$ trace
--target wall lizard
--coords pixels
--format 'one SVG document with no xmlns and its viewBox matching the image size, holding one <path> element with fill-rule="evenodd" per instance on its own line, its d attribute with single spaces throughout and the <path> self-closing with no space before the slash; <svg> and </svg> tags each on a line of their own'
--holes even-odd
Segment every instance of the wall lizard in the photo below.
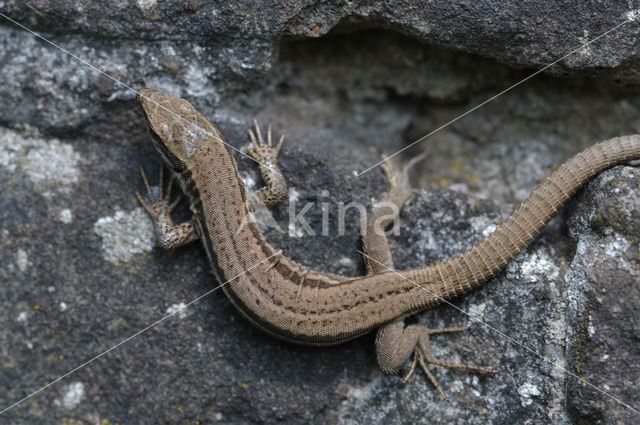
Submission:
<svg viewBox="0 0 640 425">
<path fill-rule="evenodd" d="M 347 277 L 313 270 L 282 255 L 266 241 L 254 221 L 246 219 L 251 213 L 244 186 L 239 177 L 235 162 L 220 132 L 186 100 L 166 95 L 144 87 L 137 94 L 153 137 L 154 145 L 188 197 L 193 219 L 175 226 L 169 216 L 178 201 L 170 203 L 170 192 L 163 196 L 161 180 L 159 194 L 150 204 L 137 196 L 154 221 L 160 245 L 164 248 L 171 249 L 196 239 L 202 240 L 215 276 L 221 283 L 232 277 L 239 276 L 223 286 L 224 292 L 235 307 L 254 325 L 265 332 L 290 342 L 317 346 L 338 344 L 377 329 L 376 349 L 379 366 L 387 374 L 397 373 L 413 354 L 412 363 L 404 379 L 405 383 L 418 364 L 440 393 L 445 394 L 427 367 L 428 363 L 484 373 L 494 371 L 480 366 L 451 363 L 434 358 L 429 349 L 429 334 L 458 331 L 462 328 L 429 329 L 419 324 L 405 325 L 406 317 L 467 292 L 484 283 L 501 270 L 534 239 L 555 214 L 586 181 L 607 168 L 640 159 L 640 135 L 618 137 L 598 143 L 568 160 L 543 181 L 519 207 L 491 234 L 467 251 L 435 265 L 399 271 L 391 270 L 393 264 L 385 236 L 373 228 L 373 222 L 382 228 L 394 219 L 388 205 L 373 209 L 362 232 L 368 275 L 361 277 Z M 249 131 L 252 145 L 248 152 L 260 164 L 260 170 L 266 184 L 257 194 L 267 206 L 274 206 L 286 196 L 286 182 L 276 166 L 283 138 L 274 147 L 269 127 L 266 144 L 256 123 L 256 132 Z M 383 199 L 400 207 L 410 196 L 405 174 L 385 166 L 391 189 Z M 143 172 L 144 182 L 150 195 L 149 185 Z"/>
</svg>

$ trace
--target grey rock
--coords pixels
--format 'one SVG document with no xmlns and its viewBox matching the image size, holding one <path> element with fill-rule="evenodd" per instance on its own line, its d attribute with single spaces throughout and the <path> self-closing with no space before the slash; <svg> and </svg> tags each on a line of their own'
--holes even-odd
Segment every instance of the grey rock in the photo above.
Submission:
<svg viewBox="0 0 640 425">
<path fill-rule="evenodd" d="M 81 182 L 78 175 L 64 186 L 56 183 L 58 174 L 70 173 L 63 162 L 54 162 L 49 180 L 34 182 L 34 171 L 23 166 L 28 155 L 45 150 L 38 132 L 23 134 L 4 129 L 0 135 L 0 154 L 10 168 L 0 168 L 0 178 L 6 189 L 0 204 L 0 251 L 4 265 L 0 270 L 3 327 L 0 333 L 3 363 L 0 378 L 0 404 L 4 408 L 173 312 L 175 316 L 139 335 L 4 415 L 13 423 L 60 423 L 64 418 L 87 422 L 153 423 L 220 419 L 224 423 L 268 422 L 305 423 L 326 421 L 341 396 L 337 388 L 365 371 L 348 367 L 348 363 L 372 364 L 371 351 L 359 343 L 322 350 L 287 345 L 257 332 L 236 313 L 219 290 L 180 312 L 187 303 L 218 287 L 198 243 L 170 253 L 155 249 L 152 228 L 133 195 L 142 188 L 134 163 L 159 165 L 158 159 L 136 157 L 132 148 L 91 142 L 80 153 Z M 386 184 L 380 172 L 357 178 L 352 174 L 352 166 L 362 167 L 374 158 L 348 151 L 336 159 L 328 153 L 343 150 L 338 135 L 321 134 L 302 139 L 282 153 L 283 170 L 295 191 L 296 213 L 309 202 L 319 205 L 304 216 L 319 236 L 288 237 L 288 200 L 273 214 L 285 233 L 268 228 L 269 239 L 297 260 L 319 269 L 357 274 L 364 266 L 355 249 L 359 244 L 356 210 L 347 211 L 345 234 L 339 236 L 334 228 L 322 235 L 320 203 L 340 200 L 368 205 L 373 188 Z M 260 181 L 254 163 L 237 156 L 245 181 Z M 49 146 L 64 146 L 55 151 L 61 157 L 71 145 L 51 140 Z M 321 153 L 316 137 L 327 137 L 324 147 Z M 189 217 L 185 205 L 176 217 Z M 157 172 L 151 171 L 151 182 L 157 182 Z M 333 198 L 321 195 L 326 189 Z M 131 165 L 122 167 L 121 158 Z"/>
<path fill-rule="evenodd" d="M 24 30 L 8 24 L 0 27 L 0 186 L 0 409 L 17 401 L 172 312 L 177 313 L 2 415 L 11 424 L 108 423 L 404 423 L 634 423 L 630 410 L 577 383 L 567 370 L 638 408 L 636 302 L 638 263 L 637 172 L 623 167 L 602 175 L 571 205 L 570 236 L 562 215 L 500 276 L 454 304 L 551 361 L 546 361 L 448 305 L 414 319 L 433 327 L 469 324 L 470 332 L 433 338 L 433 351 L 438 357 L 494 367 L 499 373 L 483 376 L 432 368 L 451 400 L 445 403 L 420 373 L 402 387 L 398 377 L 383 377 L 374 362 L 373 335 L 333 348 L 315 349 L 283 344 L 252 329 L 217 291 L 182 311 L 177 310 L 216 286 L 201 248 L 196 244 L 168 253 L 153 248 L 154 234 L 133 193 L 142 189 L 136 169 L 142 164 L 156 183 L 158 162 L 133 93 L 110 76 L 135 89 L 146 86 L 186 98 L 218 125 L 233 146 L 243 152 L 253 117 L 288 135 L 280 162 L 295 193 L 271 215 L 285 233 L 266 227 L 267 238 L 296 260 L 322 270 L 352 275 L 364 273 L 355 210 L 347 211 L 344 234 L 338 234 L 339 206 L 353 201 L 370 207 L 387 187 L 379 166 L 357 178 L 354 174 L 377 163 L 382 152 L 393 153 L 533 73 L 521 67 L 540 68 L 622 21 L 634 6 L 626 3 L 472 2 L 290 2 L 284 7 L 267 4 L 135 1 L 108 5 L 94 1 L 32 1 L 0 1 L 0 10 L 109 75 L 101 74 Z M 397 266 L 402 269 L 446 258 L 470 246 L 501 220 L 555 165 L 595 141 L 640 130 L 640 104 L 631 84 L 637 82 L 637 25 L 634 21 L 546 71 L 572 79 L 539 75 L 444 128 L 402 154 L 404 160 L 430 146 L 431 154 L 414 173 L 414 185 L 425 188 L 403 212 L 399 235 L 391 240 Z M 299 212 L 308 202 L 315 205 L 305 216 L 316 237 L 288 225 L 289 207 Z M 254 163 L 236 152 L 243 179 L 254 189 L 261 184 Z M 329 235 L 322 234 L 322 203 L 329 205 Z M 188 218 L 186 206 L 175 215 Z"/>
<path fill-rule="evenodd" d="M 577 54 L 563 60 L 551 70 L 558 74 L 585 72 L 598 76 L 608 76 L 622 82 L 638 82 L 636 66 L 639 54 L 635 41 L 638 34 L 638 5 L 631 2 L 606 3 L 589 1 L 571 3 L 541 0 L 523 3 L 495 0 L 480 2 L 461 0 L 450 2 L 413 1 L 400 4 L 392 1 L 332 1 L 326 2 L 294 1 L 283 4 L 274 1 L 254 2 L 180 2 L 135 1 L 109 6 L 87 0 L 73 1 L 53 1 L 42 0 L 29 3 L 6 1 L 0 3 L 1 12 L 35 29 L 59 34 L 78 33 L 101 38 L 121 39 L 221 40 L 228 45 L 243 46 L 241 39 L 260 39 L 274 43 L 284 36 L 315 37 L 325 34 L 342 22 L 347 26 L 373 26 L 390 28 L 433 44 L 474 53 L 516 66 L 540 68 L 558 60 L 573 50 L 580 50 Z M 602 35 L 593 45 L 578 49 L 582 44 Z M 251 51 L 236 52 L 249 59 Z"/>
<path fill-rule="evenodd" d="M 640 308 L 639 304 L 640 278 L 640 201 L 637 196 L 628 196 L 640 187 L 640 170 L 626 167 L 615 169 L 596 178 L 579 198 L 569 220 L 570 231 L 576 242 L 576 251 L 567 274 L 570 304 L 568 349 L 570 369 L 577 375 L 568 380 L 568 410 L 577 423 L 618 424 L 636 422 L 638 413 L 620 404 L 619 400 L 636 409 L 640 402 L 639 392 L 640 360 Z M 583 384 L 581 378 L 612 395 L 608 398 L 591 386 Z"/>
<path fill-rule="evenodd" d="M 480 365 L 497 369 L 496 374 L 484 375 L 464 373 L 432 367 L 432 371 L 447 393 L 450 402 L 444 403 L 428 381 L 417 375 L 408 385 L 398 387 L 399 378 L 390 378 L 370 383 L 383 400 L 386 393 L 396 391 L 393 409 L 382 411 L 373 407 L 381 400 L 370 399 L 353 403 L 348 414 L 354 419 L 361 416 L 376 422 L 400 423 L 404 420 L 413 423 L 471 423 L 475 424 L 526 423 L 558 423 L 563 419 L 564 347 L 564 329 L 562 269 L 566 268 L 565 244 L 556 234 L 561 225 L 557 219 L 531 247 L 517 257 L 504 272 L 478 290 L 419 316 L 418 322 L 432 328 L 466 326 L 468 331 L 434 338 L 431 344 L 436 357 L 454 362 Z M 483 201 L 448 191 L 424 189 L 416 200 L 406 207 L 401 217 L 401 236 L 393 239 L 396 265 L 400 269 L 445 259 L 465 250 L 490 233 L 506 216 L 491 201 Z"/>
</svg>

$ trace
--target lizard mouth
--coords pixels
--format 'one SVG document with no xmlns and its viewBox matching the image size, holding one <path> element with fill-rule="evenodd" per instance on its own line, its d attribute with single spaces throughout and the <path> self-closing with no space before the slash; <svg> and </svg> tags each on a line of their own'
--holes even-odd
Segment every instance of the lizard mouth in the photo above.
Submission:
<svg viewBox="0 0 640 425">
<path fill-rule="evenodd" d="M 172 172 L 182 172 L 186 167 L 183 161 L 176 156 L 167 144 L 172 142 L 171 129 L 170 124 L 171 120 L 179 120 L 180 116 L 175 113 L 170 102 L 172 97 L 148 88 L 142 88 L 137 93 L 137 99 L 142 109 L 146 124 L 150 131 L 154 146 Z"/>
<path fill-rule="evenodd" d="M 146 118 L 154 131 L 159 130 L 159 123 L 168 124 L 173 117 L 174 120 L 179 119 L 179 115 L 172 104 L 171 99 L 177 99 L 170 96 L 149 88 L 142 88 L 137 93 L 137 99 L 140 104 L 141 105 Z M 161 137 L 167 134 L 159 134 Z M 164 131 L 160 131 L 160 133 L 164 133 Z"/>
<path fill-rule="evenodd" d="M 162 103 L 160 97 L 166 97 L 166 96 L 155 90 L 148 88 L 142 88 L 138 90 L 136 96 L 138 101 L 141 105 L 147 116 L 150 110 L 150 105 L 159 105 Z"/>
<path fill-rule="evenodd" d="M 182 161 L 189 162 L 198 150 L 215 143 L 223 142 L 222 136 L 216 128 L 186 100 L 164 94 L 149 88 L 139 89 L 137 96 L 145 115 L 150 128 L 158 137 L 161 143 L 165 145 L 164 149 L 168 149 L 171 153 Z"/>
</svg>

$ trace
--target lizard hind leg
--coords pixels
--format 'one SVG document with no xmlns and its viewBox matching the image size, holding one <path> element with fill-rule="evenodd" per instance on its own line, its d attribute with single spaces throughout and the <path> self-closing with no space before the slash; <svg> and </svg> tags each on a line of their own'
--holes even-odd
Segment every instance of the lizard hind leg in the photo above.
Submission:
<svg viewBox="0 0 640 425">
<path fill-rule="evenodd" d="M 461 370 L 473 371 L 481 373 L 494 373 L 495 370 L 480 366 L 465 364 L 457 364 L 437 359 L 432 355 L 429 344 L 429 336 L 432 334 L 458 332 L 467 329 L 462 327 L 452 328 L 430 329 L 418 324 L 409 325 L 405 327 L 403 318 L 398 318 L 380 329 L 376 337 L 376 350 L 378 363 L 382 371 L 387 374 L 394 374 L 399 372 L 405 362 L 413 355 L 413 359 L 408 371 L 402 380 L 403 384 L 407 382 L 419 365 L 427 377 L 445 400 L 446 395 L 430 370 L 427 365 L 431 364 Z"/>
<path fill-rule="evenodd" d="M 421 153 L 412 158 L 401 168 L 394 162 L 392 158 L 383 155 L 384 162 L 380 165 L 387 178 L 390 189 L 383 197 L 382 201 L 393 202 L 399 207 L 405 204 L 411 197 L 417 191 L 411 187 L 409 180 L 409 172 L 414 166 L 427 157 L 430 151 L 427 149 Z"/>
<path fill-rule="evenodd" d="M 431 364 L 462 370 L 490 373 L 495 371 L 484 367 L 464 364 L 456 364 L 436 359 L 431 352 L 429 344 L 429 336 L 433 334 L 463 331 L 466 328 L 452 328 L 430 329 L 418 324 L 405 325 L 404 317 L 399 317 L 383 326 L 378 331 L 376 337 L 376 351 L 379 367 L 385 374 L 397 374 L 408 360 L 413 356 L 409 370 L 401 382 L 406 383 L 419 365 L 429 380 L 446 400 L 445 393 L 427 366 Z M 400 207 L 407 202 L 414 193 L 409 184 L 408 171 L 427 155 L 427 150 L 408 162 L 404 168 L 400 169 L 390 161 L 383 163 L 382 168 L 388 179 L 390 188 L 367 219 L 367 224 L 364 228 L 362 238 L 365 251 L 368 273 L 378 273 L 394 268 L 386 236 L 382 230 L 396 218 Z"/>
<path fill-rule="evenodd" d="M 413 324 L 406 326 L 404 322 L 405 316 L 401 316 L 382 326 L 378 331 L 376 337 L 376 351 L 379 367 L 385 374 L 397 374 L 413 354 L 413 359 L 408 372 L 402 380 L 405 384 L 419 365 L 431 382 L 446 400 L 446 397 L 441 387 L 426 365 L 431 364 L 463 370 L 470 370 L 485 373 L 490 373 L 494 370 L 478 366 L 462 364 L 456 364 L 436 359 L 431 353 L 429 345 L 429 336 L 433 334 L 460 331 L 464 328 L 429 329 L 419 324 Z M 362 237 L 368 274 L 384 272 L 393 268 L 393 262 L 386 235 L 382 230 L 397 218 L 400 209 L 410 198 L 414 192 L 409 185 L 408 172 L 412 166 L 427 155 L 427 151 L 411 160 L 403 169 L 399 169 L 396 165 L 389 161 L 385 162 L 381 167 L 387 176 L 390 188 L 367 218 L 367 222 L 362 231 Z"/>
<path fill-rule="evenodd" d="M 383 155 L 384 161 L 381 167 L 387 178 L 389 189 L 380 199 L 366 219 L 361 228 L 363 248 L 366 254 L 365 259 L 368 274 L 379 273 L 394 267 L 385 231 L 398 218 L 400 209 L 417 191 L 410 186 L 409 177 L 409 172 L 414 165 L 426 157 L 428 153 L 425 149 L 423 153 L 411 159 L 404 167 L 400 168 L 394 160 Z"/>
</svg>

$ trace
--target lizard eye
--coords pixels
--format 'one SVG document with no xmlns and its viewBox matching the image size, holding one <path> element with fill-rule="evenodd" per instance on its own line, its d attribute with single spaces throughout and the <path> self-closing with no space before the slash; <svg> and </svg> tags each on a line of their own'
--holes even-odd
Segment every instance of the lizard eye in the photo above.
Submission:
<svg viewBox="0 0 640 425">
<path fill-rule="evenodd" d="M 191 114 L 193 113 L 193 109 L 189 103 L 185 102 L 181 102 L 181 103 L 179 106 L 179 112 L 182 114 Z"/>
<path fill-rule="evenodd" d="M 157 134 L 164 140 L 165 140 L 169 137 L 170 133 L 170 126 L 165 122 L 161 122 L 157 127 Z"/>
<path fill-rule="evenodd" d="M 190 157 L 194 155 L 196 151 L 196 147 L 191 143 L 187 141 L 186 141 L 182 144 L 182 148 L 186 157 Z"/>
</svg>

